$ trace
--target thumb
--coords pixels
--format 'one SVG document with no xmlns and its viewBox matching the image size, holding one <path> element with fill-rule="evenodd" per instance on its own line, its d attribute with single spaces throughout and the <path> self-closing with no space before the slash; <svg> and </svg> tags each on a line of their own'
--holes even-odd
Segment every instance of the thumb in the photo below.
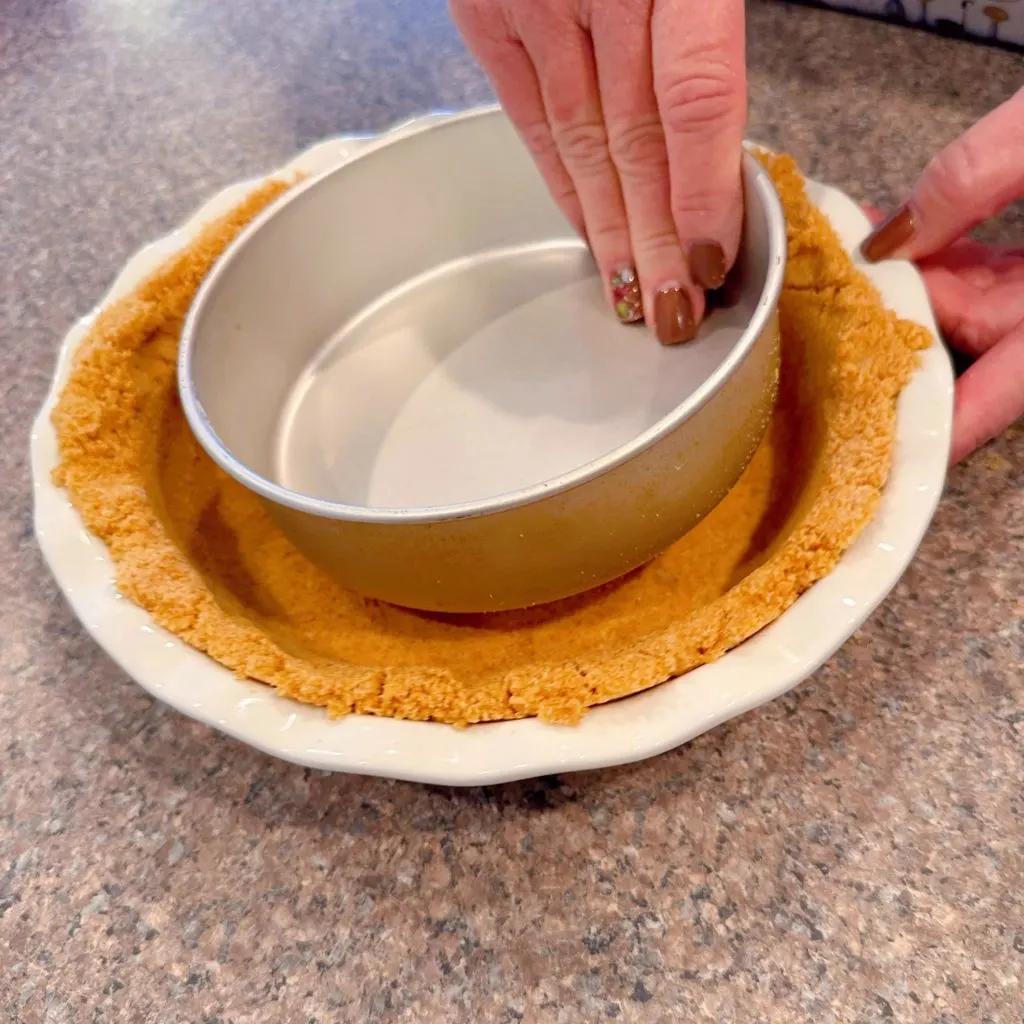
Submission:
<svg viewBox="0 0 1024 1024">
<path fill-rule="evenodd" d="M 876 228 L 863 244 L 862 253 L 870 263 L 894 257 L 919 259 L 936 253 L 978 224 L 999 212 L 1024 194 L 1024 88 L 983 118 L 930 162 L 915 187 L 909 200 Z"/>
</svg>

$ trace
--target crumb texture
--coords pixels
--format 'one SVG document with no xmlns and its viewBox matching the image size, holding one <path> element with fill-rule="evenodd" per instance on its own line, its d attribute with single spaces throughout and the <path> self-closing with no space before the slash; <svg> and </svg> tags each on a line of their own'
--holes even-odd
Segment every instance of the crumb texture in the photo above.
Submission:
<svg viewBox="0 0 1024 1024">
<path fill-rule="evenodd" d="M 164 627 L 241 676 L 264 682 L 292 699 L 324 707 L 331 714 L 361 713 L 463 724 L 533 716 L 574 723 L 592 706 L 643 690 L 719 657 L 778 617 L 811 585 L 828 573 L 873 515 L 890 466 L 895 433 L 895 403 L 930 335 L 886 310 L 874 288 L 853 266 L 825 217 L 808 201 L 798 169 L 789 157 L 764 156 L 787 211 L 790 253 L 780 310 L 783 344 L 779 402 L 769 433 L 741 480 L 708 518 L 660 558 L 625 579 L 580 597 L 529 611 L 457 619 L 414 613 L 363 599 L 332 582 L 298 553 L 271 522 L 255 498 L 214 466 L 191 435 L 177 399 L 175 363 L 181 325 L 198 285 L 232 237 L 288 184 L 270 181 L 223 219 L 211 225 L 142 285 L 101 313 L 79 352 L 53 417 L 61 449 L 56 476 L 90 529 L 112 552 L 120 590 Z"/>
</svg>

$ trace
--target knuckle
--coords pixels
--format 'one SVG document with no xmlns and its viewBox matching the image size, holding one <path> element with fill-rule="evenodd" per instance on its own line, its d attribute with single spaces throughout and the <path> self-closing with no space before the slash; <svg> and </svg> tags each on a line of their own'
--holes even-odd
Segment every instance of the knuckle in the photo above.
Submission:
<svg viewBox="0 0 1024 1024">
<path fill-rule="evenodd" d="M 482 34 L 488 24 L 494 20 L 495 4 L 494 0 L 449 0 L 449 11 L 456 26 L 464 33 Z"/>
<path fill-rule="evenodd" d="M 926 169 L 926 178 L 935 197 L 946 204 L 958 204 L 973 192 L 976 185 L 983 178 L 980 156 L 974 147 L 966 143 L 953 145 L 940 152 L 929 163 Z"/>
<path fill-rule="evenodd" d="M 684 231 L 684 225 L 696 222 L 703 222 L 710 218 L 714 219 L 718 212 L 727 209 L 734 198 L 733 193 L 717 189 L 693 189 L 693 182 L 681 182 L 679 187 L 674 189 L 672 199 L 672 212 L 678 229 L 685 234 L 692 234 Z M 682 191 L 684 185 L 687 191 Z"/>
<path fill-rule="evenodd" d="M 544 121 L 536 121 L 518 127 L 518 133 L 544 175 L 553 199 L 570 221 L 578 228 L 583 224 L 579 206 L 579 201 L 571 180 L 562 167 L 559 154 L 549 126 Z"/>
<path fill-rule="evenodd" d="M 647 263 L 674 267 L 682 265 L 682 250 L 676 233 L 673 226 L 670 225 L 652 230 L 635 240 L 635 244 L 638 258 Z"/>
<path fill-rule="evenodd" d="M 628 251 L 630 247 L 630 233 L 624 210 L 619 203 L 591 201 L 580 208 L 586 223 L 586 228 L 589 239 L 598 248 L 609 251 L 616 250 Z"/>
<path fill-rule="evenodd" d="M 565 163 L 579 173 L 589 175 L 604 170 L 609 159 L 607 134 L 603 125 L 599 122 L 574 121 L 552 124 L 552 134 Z"/>
<path fill-rule="evenodd" d="M 593 239 L 613 240 L 618 241 L 624 238 L 628 238 L 628 226 L 618 207 L 610 204 L 599 204 L 591 203 L 584 212 L 587 223 L 587 230 Z"/>
<path fill-rule="evenodd" d="M 543 160 L 556 152 L 556 146 L 550 128 L 544 121 L 539 120 L 519 125 L 519 133 L 524 143 L 536 159 Z"/>
<path fill-rule="evenodd" d="M 956 347 L 961 349 L 971 356 L 978 356 L 982 350 L 981 345 L 981 332 L 977 324 L 971 321 L 962 311 L 947 311 L 943 325 L 946 335 L 954 341 Z"/>
<path fill-rule="evenodd" d="M 659 120 L 654 117 L 625 124 L 610 126 L 608 132 L 608 146 L 611 157 L 621 176 L 629 178 L 657 176 L 667 172 L 667 156 L 662 128 Z"/>
<path fill-rule="evenodd" d="M 604 255 L 614 256 L 631 251 L 629 235 L 622 225 L 607 223 L 594 223 L 592 219 L 586 219 L 585 224 L 585 230 L 586 238 L 592 250 L 599 259 Z"/>
<path fill-rule="evenodd" d="M 700 134 L 719 127 L 725 121 L 732 122 L 743 109 L 744 93 L 741 77 L 726 60 L 703 60 L 686 65 L 678 74 L 669 76 L 659 93 L 659 105 L 665 130 L 674 134 Z"/>
</svg>

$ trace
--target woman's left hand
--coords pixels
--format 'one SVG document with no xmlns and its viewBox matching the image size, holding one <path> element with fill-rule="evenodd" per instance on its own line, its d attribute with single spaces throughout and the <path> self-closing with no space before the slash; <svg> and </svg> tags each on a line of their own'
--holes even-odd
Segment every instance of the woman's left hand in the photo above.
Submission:
<svg viewBox="0 0 1024 1024">
<path fill-rule="evenodd" d="M 957 463 L 1024 415 L 1024 248 L 988 246 L 965 238 L 920 264 L 939 324 L 950 344 L 975 360 L 958 381 L 951 462 Z"/>
<path fill-rule="evenodd" d="M 991 247 L 963 237 L 967 231 L 1024 196 L 1024 88 L 930 161 L 908 202 L 874 230 L 862 248 L 870 262 L 901 255 L 915 259 L 926 280 L 939 325 L 950 344 L 976 360 L 957 382 L 956 413 L 951 459 L 955 464 L 1024 416 L 1024 247 Z"/>
</svg>

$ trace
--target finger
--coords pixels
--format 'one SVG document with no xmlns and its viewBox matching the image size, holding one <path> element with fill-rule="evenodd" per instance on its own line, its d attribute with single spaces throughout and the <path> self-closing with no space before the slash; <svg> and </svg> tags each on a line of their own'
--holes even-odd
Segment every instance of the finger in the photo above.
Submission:
<svg viewBox="0 0 1024 1024">
<path fill-rule="evenodd" d="M 572 181 L 562 162 L 548 126 L 541 92 L 534 66 L 521 42 L 512 35 L 508 26 L 497 18 L 490 5 L 479 5 L 471 0 L 453 0 L 451 7 L 453 19 L 468 48 L 487 74 L 503 109 L 529 149 L 556 203 L 581 236 L 586 237 L 583 211 Z"/>
<path fill-rule="evenodd" d="M 652 19 L 654 86 L 665 136 L 670 173 L 672 211 L 678 235 L 685 246 L 706 239 L 718 244 L 723 249 L 725 270 L 734 262 L 739 245 L 743 213 L 741 174 L 743 137 L 746 119 L 745 13 L 743 0 L 658 0 Z"/>
<path fill-rule="evenodd" d="M 921 262 L 920 266 L 940 328 L 954 347 L 976 357 L 991 349 L 1024 320 L 1024 258 L 1012 255 L 1013 250 L 1003 250 L 964 239 L 935 256 Z"/>
<path fill-rule="evenodd" d="M 968 369 L 958 380 L 951 462 L 956 463 L 976 449 L 999 434 L 1024 414 L 1024 324 L 1021 324 Z"/>
<path fill-rule="evenodd" d="M 919 258 L 935 253 L 1024 194 L 1024 88 L 978 122 L 931 161 L 915 187 L 909 200 L 871 234 L 862 247 L 864 257 L 873 262 L 897 256 Z"/>
<path fill-rule="evenodd" d="M 920 261 L 920 267 L 942 266 L 964 278 L 983 292 L 1005 285 L 1024 288 L 1024 248 L 1017 246 L 991 245 L 968 239 L 961 239 L 939 252 Z"/>
<path fill-rule="evenodd" d="M 995 345 L 1024 320 L 1024 249 L 1012 246 L 992 246 L 969 239 L 961 239 L 940 252 L 919 262 L 940 330 L 954 347 L 974 357 L 978 357 Z M 863 205 L 863 209 L 874 225 L 881 223 L 885 216 L 873 206 Z"/>
<path fill-rule="evenodd" d="M 877 208 L 869 204 L 862 204 L 861 208 L 870 221 L 873 227 L 878 225 L 885 220 L 885 214 Z"/>
<path fill-rule="evenodd" d="M 1012 247 L 986 245 L 969 239 L 961 239 L 933 256 L 920 261 L 919 266 L 925 279 L 940 327 L 955 347 L 974 356 L 980 356 L 1013 330 L 1024 318 L 1024 250 Z"/>
<path fill-rule="evenodd" d="M 535 66 L 551 135 L 580 200 L 587 238 L 620 319 L 627 322 L 643 319 L 643 304 L 631 246 L 627 217 L 619 181 L 609 150 L 591 38 L 582 26 L 546 3 L 532 7 L 515 27 Z"/>
<path fill-rule="evenodd" d="M 609 151 L 616 170 L 626 210 L 633 255 L 645 297 L 647 320 L 663 344 L 675 344 L 693 339 L 704 312 L 704 291 L 691 280 L 672 215 L 668 157 L 653 82 L 649 1 L 628 18 L 623 17 L 621 5 L 605 0 L 594 5 L 590 24 Z"/>
<path fill-rule="evenodd" d="M 1024 319 L 1024 292 L 1017 288 L 1000 288 L 984 293 L 972 283 L 943 266 L 921 268 L 938 324 L 943 334 L 955 348 L 975 357 L 982 355 L 998 343 Z"/>
</svg>

